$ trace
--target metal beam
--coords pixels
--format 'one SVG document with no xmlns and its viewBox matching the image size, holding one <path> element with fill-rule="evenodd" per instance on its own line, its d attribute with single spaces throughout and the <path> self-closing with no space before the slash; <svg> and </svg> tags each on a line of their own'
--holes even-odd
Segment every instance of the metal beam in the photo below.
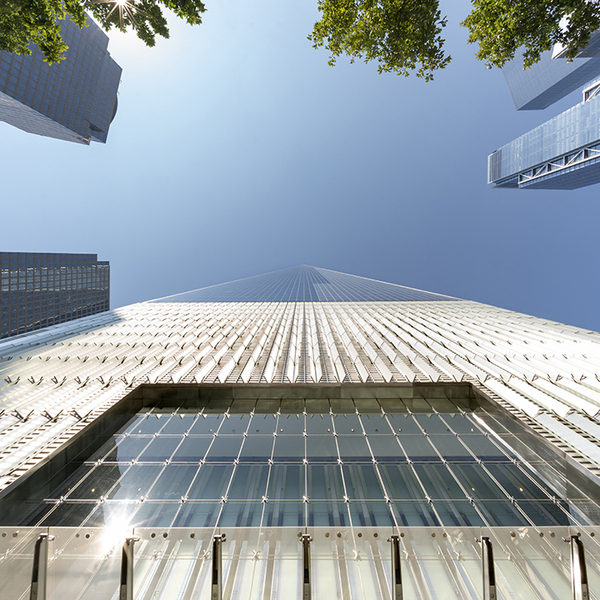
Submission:
<svg viewBox="0 0 600 600">
<path fill-rule="evenodd" d="M 302 545 L 303 575 L 302 580 L 302 600 L 311 600 L 311 571 L 310 548 L 310 544 L 312 541 L 312 537 L 308 534 L 302 534 L 300 538 L 300 542 Z"/>
<path fill-rule="evenodd" d="M 492 544 L 488 536 L 482 536 L 480 541 L 482 545 L 482 562 L 483 584 L 483 600 L 497 600 L 495 576 L 495 571 Z"/>
<path fill-rule="evenodd" d="M 222 600 L 222 544 L 226 539 L 226 534 L 222 534 L 213 536 L 212 561 L 211 592 L 211 600 Z"/>
<path fill-rule="evenodd" d="M 133 600 L 133 582 L 134 560 L 133 546 L 135 542 L 139 541 L 139 537 L 127 537 L 123 545 L 122 552 L 121 572 L 119 592 L 119 600 Z"/>
<path fill-rule="evenodd" d="M 571 535 L 570 538 L 565 540 L 570 542 L 571 558 L 571 576 L 573 600 L 589 600 L 589 595 L 587 572 L 585 558 L 585 553 L 583 543 L 578 535 Z"/>
<path fill-rule="evenodd" d="M 392 583 L 391 596 L 392 600 L 403 600 L 402 587 L 400 551 L 400 539 L 399 535 L 392 535 L 388 540 L 392 545 L 392 551 L 391 555 L 392 565 L 391 574 L 392 572 Z"/>
<path fill-rule="evenodd" d="M 41 533 L 36 541 L 34 549 L 34 556 L 31 583 L 30 592 L 30 600 L 46 600 L 48 549 L 48 543 L 55 538 L 47 533 Z"/>
</svg>

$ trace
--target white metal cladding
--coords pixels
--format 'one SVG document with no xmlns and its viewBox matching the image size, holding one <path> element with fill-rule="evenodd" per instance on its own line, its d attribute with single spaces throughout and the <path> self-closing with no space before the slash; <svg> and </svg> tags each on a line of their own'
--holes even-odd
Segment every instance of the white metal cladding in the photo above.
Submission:
<svg viewBox="0 0 600 600">
<path fill-rule="evenodd" d="M 411 302 L 296 302 L 140 303 L 0 342 L 0 490 L 28 470 L 141 383 L 347 383 L 470 382 L 555 439 L 591 468 L 600 469 L 600 334 L 477 303 L 438 300 Z"/>
</svg>

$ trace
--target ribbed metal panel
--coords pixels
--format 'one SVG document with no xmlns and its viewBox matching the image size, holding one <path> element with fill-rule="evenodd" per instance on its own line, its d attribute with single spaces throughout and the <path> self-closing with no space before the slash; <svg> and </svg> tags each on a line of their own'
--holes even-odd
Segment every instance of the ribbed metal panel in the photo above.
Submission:
<svg viewBox="0 0 600 600">
<path fill-rule="evenodd" d="M 600 445 L 595 433 L 600 425 L 600 334 L 468 301 L 437 301 L 406 302 L 272 303 L 231 302 L 205 303 L 166 302 L 138 304 L 15 338 L 0 345 L 0 489 L 32 467 L 141 383 L 286 383 L 433 383 L 469 381 L 517 415 L 530 418 L 547 430 L 572 431 L 566 444 L 597 467 Z M 591 424 L 586 432 L 580 423 Z"/>
</svg>

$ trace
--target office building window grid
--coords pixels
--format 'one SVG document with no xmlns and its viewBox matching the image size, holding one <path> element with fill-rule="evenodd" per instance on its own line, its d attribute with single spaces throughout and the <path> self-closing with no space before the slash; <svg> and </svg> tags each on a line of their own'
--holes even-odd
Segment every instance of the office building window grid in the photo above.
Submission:
<svg viewBox="0 0 600 600">
<path fill-rule="evenodd" d="M 10 253 L 0 253 L 0 339 L 104 311 L 109 310 L 110 276 L 109 262 L 97 260 L 96 255 L 74 254 L 56 254 Z"/>
<path fill-rule="evenodd" d="M 18 102 L 19 110 L 15 111 L 15 104 L 0 103 L 0 118 L 28 132 L 89 144 L 91 139 L 105 143 L 109 126 L 116 110 L 116 96 L 122 70 L 107 53 L 108 37 L 88 18 L 88 26 L 80 30 L 70 19 L 63 22 L 61 33 L 69 49 L 64 60 L 57 64 L 49 65 L 43 61 L 43 55 L 37 46 L 32 47 L 32 55 L 24 56 L 0 51 L 0 93 Z M 52 127 L 45 123 L 43 116 L 60 126 Z"/>
</svg>

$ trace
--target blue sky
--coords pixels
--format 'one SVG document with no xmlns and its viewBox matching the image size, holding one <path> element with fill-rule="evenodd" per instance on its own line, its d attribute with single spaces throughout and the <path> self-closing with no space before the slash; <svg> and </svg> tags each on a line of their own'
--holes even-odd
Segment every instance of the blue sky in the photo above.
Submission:
<svg viewBox="0 0 600 600">
<path fill-rule="evenodd" d="M 193 28 L 171 19 L 171 37 L 148 49 L 133 35 L 111 34 L 109 51 L 123 69 L 118 111 L 105 145 L 82 146 L 27 134 L 0 122 L 0 158 L 2 166 L 2 250 L 19 251 L 93 252 L 112 263 L 112 307 L 155 298 L 299 264 L 309 264 L 487 303 L 600 331 L 598 259 L 600 248 L 598 186 L 572 192 L 496 190 L 486 184 L 487 154 L 581 100 L 579 92 L 544 111 L 516 112 L 500 71 L 488 70 L 474 58 L 475 47 L 466 45 L 466 31 L 457 25 L 469 10 L 470 1 L 441 2 L 450 19 L 445 38 L 454 62 L 431 82 L 376 73 L 376 66 L 339 60 L 335 68 L 327 66 L 327 52 L 314 50 L 306 38 L 318 16 L 315 1 L 267 0 L 253 4 L 237 0 L 222 3 L 207 1 L 205 24 Z"/>
</svg>

